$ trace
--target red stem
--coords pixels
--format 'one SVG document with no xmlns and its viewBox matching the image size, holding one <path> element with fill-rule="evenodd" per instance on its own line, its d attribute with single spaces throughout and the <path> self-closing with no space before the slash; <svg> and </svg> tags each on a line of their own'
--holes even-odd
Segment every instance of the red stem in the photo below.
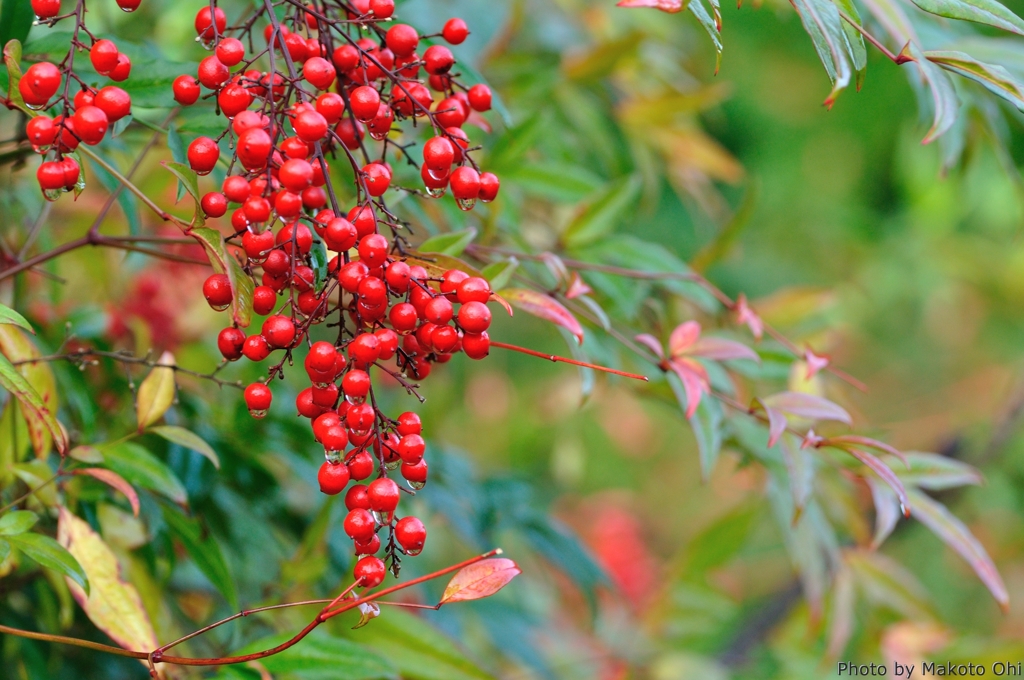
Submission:
<svg viewBox="0 0 1024 680">
<path fill-rule="evenodd" d="M 506 349 L 549 360 L 553 362 L 561 362 L 588 368 L 630 378 L 647 382 L 648 378 L 645 376 L 622 371 L 589 363 L 555 355 L 548 354 L 514 345 L 491 340 L 489 346 Z"/>
</svg>

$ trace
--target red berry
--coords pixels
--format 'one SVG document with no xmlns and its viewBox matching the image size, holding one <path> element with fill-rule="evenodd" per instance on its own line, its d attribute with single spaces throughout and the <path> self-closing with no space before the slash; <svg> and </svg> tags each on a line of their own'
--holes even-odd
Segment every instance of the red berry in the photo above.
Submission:
<svg viewBox="0 0 1024 680">
<path fill-rule="evenodd" d="M 245 51 L 244 44 L 236 38 L 228 37 L 220 40 L 215 51 L 216 57 L 225 65 L 229 67 L 237 65 L 244 59 Z"/>
<path fill-rule="evenodd" d="M 333 464 L 329 462 L 324 462 L 321 467 L 318 473 L 318 481 L 321 492 L 328 495 L 336 495 L 343 491 L 350 478 L 349 470 L 344 464 L 338 463 Z"/>
<path fill-rule="evenodd" d="M 219 350 L 224 358 L 230 361 L 234 361 L 242 357 L 242 351 L 245 340 L 245 336 L 244 332 L 237 328 L 229 327 L 220 331 L 217 342 Z"/>
<path fill-rule="evenodd" d="M 355 245 L 357 238 L 357 232 L 355 226 L 345 218 L 335 218 L 329 222 L 324 232 L 324 239 L 327 247 L 331 250 L 337 252 L 343 252 L 348 250 Z"/>
<path fill-rule="evenodd" d="M 239 160 L 247 170 L 257 170 L 265 167 L 273 147 L 272 141 L 269 134 L 261 128 L 251 128 L 241 133 L 238 140 L 236 152 Z"/>
<path fill-rule="evenodd" d="M 380 359 L 385 361 L 391 359 L 397 351 L 399 343 L 399 338 L 396 332 L 390 329 L 385 328 L 381 328 L 373 332 L 379 341 L 381 350 L 380 355 Z"/>
<path fill-rule="evenodd" d="M 437 105 L 435 112 L 435 117 L 438 123 L 447 128 L 453 127 L 458 128 L 462 126 L 466 121 L 468 117 L 468 111 L 461 100 L 452 97 L 441 100 Z"/>
<path fill-rule="evenodd" d="M 31 5 L 35 16 L 42 20 L 50 19 L 58 15 L 60 10 L 60 0 L 31 0 Z"/>
<path fill-rule="evenodd" d="M 315 110 L 309 109 L 301 112 L 296 115 L 293 124 L 296 134 L 304 141 L 312 143 L 322 139 L 327 133 L 329 128 L 326 118 Z"/>
<path fill-rule="evenodd" d="M 371 205 L 356 206 L 348 213 L 347 218 L 356 228 L 359 238 L 376 232 L 376 219 Z"/>
<path fill-rule="evenodd" d="M 386 478 L 380 478 L 373 481 L 368 487 L 367 494 L 369 498 L 371 509 L 379 513 L 388 514 L 394 512 L 398 505 L 400 498 L 400 493 L 398 485 L 390 479 Z"/>
<path fill-rule="evenodd" d="M 334 370 L 337 357 L 337 353 L 334 346 L 330 343 L 325 341 L 318 341 L 312 345 L 307 356 L 307 360 L 309 367 L 322 373 L 326 373 Z"/>
<path fill-rule="evenodd" d="M 60 71 L 54 64 L 47 62 L 39 62 L 29 67 L 25 72 L 19 82 L 19 90 L 27 105 L 38 107 L 44 105 L 57 91 L 60 86 L 62 78 Z"/>
<path fill-rule="evenodd" d="M 471 167 L 467 166 L 462 166 L 453 171 L 451 176 L 450 183 L 452 192 L 456 199 L 464 201 L 471 201 L 477 199 L 479 196 L 481 184 L 479 175 L 477 171 Z"/>
<path fill-rule="evenodd" d="M 194 77 L 187 75 L 181 75 L 174 80 L 172 86 L 175 101 L 184 106 L 189 106 L 196 103 L 201 93 L 198 81 Z"/>
<path fill-rule="evenodd" d="M 491 312 L 484 303 L 476 301 L 471 301 L 462 305 L 458 314 L 458 324 L 468 333 L 478 334 L 487 330 L 491 322 Z"/>
<path fill-rule="evenodd" d="M 346 414 L 346 422 L 350 430 L 354 433 L 358 432 L 363 433 L 367 432 L 372 428 L 375 415 L 373 406 L 368 403 L 363 403 L 350 406 Z"/>
<path fill-rule="evenodd" d="M 380 234 L 371 234 L 362 238 L 359 243 L 358 250 L 360 261 L 364 263 L 368 268 L 373 269 L 380 267 L 385 263 L 387 256 L 389 245 L 387 238 Z"/>
<path fill-rule="evenodd" d="M 454 147 L 451 141 L 443 137 L 433 137 L 425 143 L 423 150 L 424 164 L 433 170 L 442 171 L 444 175 L 447 175 L 451 166 L 454 161 L 455 153 Z"/>
<path fill-rule="evenodd" d="M 366 397 L 370 388 L 370 380 L 369 375 L 364 371 L 355 369 L 348 372 L 344 377 L 342 383 L 342 390 L 346 396 L 351 399 L 362 399 Z"/>
<path fill-rule="evenodd" d="M 270 406 L 272 401 L 272 394 L 270 389 L 263 383 L 254 383 L 245 388 L 244 397 L 248 409 L 253 417 L 260 418 L 264 417 Z"/>
<path fill-rule="evenodd" d="M 26 125 L 26 133 L 29 140 L 34 147 L 39 148 L 49 146 L 56 139 L 57 129 L 52 119 L 45 115 L 41 115 L 34 118 L 30 119 Z"/>
<path fill-rule="evenodd" d="M 421 460 L 417 463 L 411 464 L 403 462 L 400 467 L 400 472 L 404 479 L 415 485 L 417 484 L 421 485 L 426 483 L 428 476 L 428 467 L 425 460 Z"/>
<path fill-rule="evenodd" d="M 256 233 L 247 231 L 243 236 L 242 240 L 243 248 L 250 260 L 256 263 L 266 260 L 274 245 L 274 235 L 269 230 L 261 233 Z"/>
<path fill-rule="evenodd" d="M 36 174 L 38 183 L 43 191 L 53 191 L 63 189 L 66 184 L 63 165 L 60 161 L 48 161 L 40 164 Z"/>
<path fill-rule="evenodd" d="M 336 76 L 335 67 L 327 60 L 319 56 L 313 56 L 306 60 L 303 66 L 303 77 L 311 84 L 319 90 L 327 90 L 334 81 Z"/>
<path fill-rule="evenodd" d="M 347 446 L 349 438 L 347 433 L 344 427 L 340 425 L 335 425 L 326 429 L 321 438 L 321 442 L 327 451 L 341 451 Z"/>
<path fill-rule="evenodd" d="M 117 65 L 119 52 L 117 47 L 111 40 L 101 39 L 94 43 L 90 51 L 90 61 L 97 72 L 101 74 L 105 74 L 113 70 Z"/>
<path fill-rule="evenodd" d="M 404 24 L 396 24 L 389 29 L 386 34 L 385 39 L 387 46 L 395 55 L 399 57 L 411 55 L 415 50 L 419 41 L 419 35 L 414 27 Z"/>
<path fill-rule="evenodd" d="M 96 94 L 94 98 L 94 105 L 103 110 L 107 117 L 109 122 L 113 123 L 128 115 L 131 111 L 131 99 L 129 94 L 120 88 L 115 86 L 107 86 L 100 89 Z"/>
<path fill-rule="evenodd" d="M 218 7 L 211 17 L 211 11 L 209 6 L 204 6 L 197 12 L 194 24 L 195 29 L 198 35 L 204 40 L 212 40 L 214 37 L 214 21 L 216 25 L 215 29 L 217 34 L 222 34 L 225 30 L 227 26 L 226 14 Z"/>
<path fill-rule="evenodd" d="M 448 323 L 453 318 L 453 304 L 445 297 L 439 296 L 434 298 L 425 306 L 424 311 L 426 320 L 434 324 L 442 325 Z"/>
<path fill-rule="evenodd" d="M 393 306 L 389 313 L 389 320 L 396 331 L 407 333 L 415 329 L 418 323 L 418 315 L 413 305 L 409 303 L 400 303 Z"/>
<path fill-rule="evenodd" d="M 371 588 L 378 586 L 383 582 L 386 574 L 386 570 L 384 562 L 379 558 L 372 556 L 365 556 L 358 561 L 354 568 L 354 576 L 356 580 L 362 587 Z"/>
<path fill-rule="evenodd" d="M 374 534 L 376 530 L 376 526 L 373 517 L 367 509 L 361 508 L 356 508 L 348 512 L 343 524 L 345 533 L 353 539 L 360 542 L 367 542 Z"/>
<path fill-rule="evenodd" d="M 357 484 L 350 488 L 345 497 L 345 505 L 348 510 L 362 509 L 367 510 L 371 509 L 366 485 Z M 347 465 L 351 466 L 351 462 Z"/>
<path fill-rule="evenodd" d="M 477 335 L 468 333 L 463 336 L 462 341 L 462 348 L 466 355 L 471 359 L 477 360 L 485 358 L 488 355 L 490 343 L 488 334 L 484 332 Z"/>
<path fill-rule="evenodd" d="M 380 353 L 380 343 L 377 337 L 371 333 L 362 333 L 353 340 L 349 346 L 349 354 L 356 360 L 365 364 L 372 364 L 378 360 Z"/>
<path fill-rule="evenodd" d="M 84 106 L 76 111 L 73 117 L 76 133 L 82 142 L 89 145 L 98 144 L 103 138 L 107 131 L 109 124 L 106 114 L 99 108 L 95 106 Z"/>
<path fill-rule="evenodd" d="M 215 166 L 219 158 L 220 151 L 218 145 L 213 139 L 204 136 L 196 139 L 189 145 L 187 156 L 191 167 L 198 175 L 205 175 L 210 173 Z"/>
<path fill-rule="evenodd" d="M 457 331 L 450 326 L 445 325 L 441 326 L 436 326 L 431 334 L 430 342 L 436 353 L 447 354 L 456 351 L 459 345 L 459 335 Z"/>
<path fill-rule="evenodd" d="M 352 478 L 356 480 L 364 480 L 371 476 L 375 467 L 375 462 L 371 454 L 364 450 L 357 453 L 347 462 Z M 370 507 L 367 500 L 367 505 L 362 507 Z"/>
<path fill-rule="evenodd" d="M 374 197 L 378 197 L 384 194 L 389 187 L 391 180 L 391 171 L 383 164 L 374 162 L 364 166 L 362 170 L 367 192 Z"/>
<path fill-rule="evenodd" d="M 372 555 L 379 551 L 381 543 L 379 536 L 374 535 L 369 542 L 365 543 L 354 542 L 354 548 L 357 555 Z"/>
<path fill-rule="evenodd" d="M 296 248 L 301 256 L 309 253 L 312 245 L 312 234 L 308 227 L 301 223 L 297 222 L 293 222 L 284 226 L 278 233 L 276 240 L 277 244 L 283 247 L 284 252 L 290 255 L 294 254 Z"/>
<path fill-rule="evenodd" d="M 313 175 L 313 167 L 308 161 L 297 158 L 291 158 L 282 164 L 279 170 L 279 180 L 284 187 L 293 192 L 300 192 L 312 183 Z"/>
<path fill-rule="evenodd" d="M 423 457 L 425 449 L 425 442 L 420 434 L 407 434 L 402 436 L 397 447 L 397 451 L 402 460 L 407 463 L 412 464 L 419 462 Z"/>
<path fill-rule="evenodd" d="M 480 193 L 479 197 L 482 202 L 487 203 L 493 201 L 499 192 L 500 184 L 499 178 L 495 174 L 488 172 L 480 174 Z"/>
<path fill-rule="evenodd" d="M 396 523 L 395 530 L 395 538 L 407 554 L 414 555 L 418 554 L 422 551 L 426 537 L 426 530 L 422 522 L 416 517 L 409 516 L 401 519 Z"/>
<path fill-rule="evenodd" d="M 213 274 L 207 278 L 203 286 L 203 292 L 205 297 L 212 308 L 218 311 L 224 310 L 231 304 L 233 297 L 231 285 L 229 277 L 225 274 Z"/>
<path fill-rule="evenodd" d="M 141 4 L 141 0 L 116 0 L 116 4 L 120 7 L 119 8 L 126 12 L 131 12 L 136 10 Z"/>
<path fill-rule="evenodd" d="M 256 362 L 262 361 L 269 356 L 271 349 L 262 335 L 253 335 L 246 338 L 243 347 L 242 352 L 245 357 L 251 361 Z"/>
<path fill-rule="evenodd" d="M 217 218 L 221 217 L 226 213 L 228 205 L 227 198 L 222 194 L 218 192 L 209 192 L 202 197 L 201 202 L 201 207 L 203 211 L 208 217 Z"/>
<path fill-rule="evenodd" d="M 452 18 L 447 21 L 444 26 L 442 32 L 443 38 L 448 42 L 455 45 L 460 44 L 465 40 L 469 33 L 466 22 L 459 18 Z"/>
<path fill-rule="evenodd" d="M 478 277 L 470 277 L 461 281 L 458 285 L 456 291 L 458 302 L 464 304 L 472 301 L 486 303 L 490 298 L 491 292 L 490 285 L 485 279 Z"/>
<path fill-rule="evenodd" d="M 312 388 L 307 388 L 299 392 L 296 398 L 296 408 L 298 413 L 303 417 L 312 419 L 317 417 L 324 412 L 323 408 L 313 403 L 312 398 Z"/>
<path fill-rule="evenodd" d="M 433 45 L 426 50 L 423 56 L 424 68 L 429 74 L 436 75 L 442 75 L 446 73 L 451 69 L 455 62 L 454 57 L 449 49 L 442 45 Z"/>
<path fill-rule="evenodd" d="M 204 58 L 200 63 L 198 69 L 198 79 L 201 84 L 207 88 L 213 90 L 217 89 L 222 85 L 227 82 L 230 77 L 230 69 L 218 59 L 215 55 L 211 55 Z"/>
<path fill-rule="evenodd" d="M 383 139 L 389 132 L 394 121 L 394 113 L 391 107 L 385 103 L 381 103 L 374 118 L 368 124 L 369 132 L 377 139 Z"/>
<path fill-rule="evenodd" d="M 482 84 L 478 84 L 471 87 L 467 93 L 470 105 L 475 111 L 482 112 L 490 110 L 492 105 L 492 94 L 490 88 L 486 85 Z"/>
<path fill-rule="evenodd" d="M 337 413 L 329 411 L 323 413 L 315 418 L 312 424 L 313 433 L 316 440 L 322 443 L 325 436 L 331 428 L 337 427 L 341 424 L 341 420 Z M 312 396 L 312 388 L 307 388 Z"/>
<path fill-rule="evenodd" d="M 247 109 L 253 103 L 253 97 L 247 89 L 237 84 L 228 84 L 220 90 L 217 96 L 218 105 L 225 116 L 229 118 L 233 118 L 238 114 Z"/>
<path fill-rule="evenodd" d="M 318 97 L 315 104 L 315 109 L 324 116 L 330 125 L 336 124 L 343 117 L 345 105 L 344 101 L 338 93 L 331 92 L 327 92 Z"/>
<path fill-rule="evenodd" d="M 394 0 L 370 0 L 369 5 L 369 10 L 377 19 L 390 19 L 394 12 L 395 6 Z"/>
<path fill-rule="evenodd" d="M 131 62 L 129 57 L 123 53 L 118 55 L 118 62 L 114 69 L 107 74 L 110 79 L 116 82 L 123 82 L 130 76 L 131 68 Z"/>
<path fill-rule="evenodd" d="M 269 314 L 273 309 L 277 301 L 277 293 L 269 287 L 265 286 L 257 286 L 254 291 L 253 296 L 253 308 L 256 313 L 262 316 Z"/>
<path fill-rule="evenodd" d="M 266 340 L 270 347 L 276 349 L 289 347 L 295 339 L 296 331 L 295 326 L 291 318 L 281 315 L 275 315 L 267 318 L 264 322 L 261 329 L 261 334 Z"/>
<path fill-rule="evenodd" d="M 339 71 L 345 72 L 353 70 L 359 65 L 361 57 L 357 48 L 352 45 L 346 44 L 335 49 L 332 55 L 332 60 Z"/>
<path fill-rule="evenodd" d="M 363 85 L 352 91 L 349 97 L 350 105 L 354 116 L 361 122 L 370 122 L 376 117 L 381 102 L 379 93 L 372 87 Z"/>
<path fill-rule="evenodd" d="M 397 431 L 399 435 L 421 434 L 422 430 L 422 425 L 420 417 L 415 412 L 403 412 L 398 418 L 398 424 Z"/>
</svg>

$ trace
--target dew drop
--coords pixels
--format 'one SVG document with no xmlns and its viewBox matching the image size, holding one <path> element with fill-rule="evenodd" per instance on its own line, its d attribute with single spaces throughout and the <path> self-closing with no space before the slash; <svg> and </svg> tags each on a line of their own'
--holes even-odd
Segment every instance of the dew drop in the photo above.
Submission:
<svg viewBox="0 0 1024 680">
<path fill-rule="evenodd" d="M 258 419 L 262 419 L 267 415 L 268 411 L 266 410 L 253 409 L 249 411 L 252 417 Z"/>
<path fill-rule="evenodd" d="M 44 197 L 47 201 L 54 202 L 58 200 L 64 191 L 60 189 L 54 190 L 44 190 L 43 193 Z"/>
<path fill-rule="evenodd" d="M 456 199 L 456 202 L 459 208 L 464 211 L 468 211 L 472 210 L 476 203 L 476 198 L 472 199 Z"/>
<path fill-rule="evenodd" d="M 402 462 L 400 458 L 393 461 L 386 461 L 384 464 L 385 469 L 390 470 L 394 470 L 399 468 Z"/>
<path fill-rule="evenodd" d="M 388 136 L 388 132 L 380 132 L 370 131 L 370 137 L 377 141 L 382 141 Z"/>
<path fill-rule="evenodd" d="M 440 198 L 444 196 L 446 192 L 446 187 L 436 188 L 432 188 L 428 186 L 424 188 L 429 197 L 436 198 Z"/>
<path fill-rule="evenodd" d="M 342 462 L 342 451 L 332 451 L 325 449 L 325 457 L 327 462 L 333 465 L 338 464 Z"/>
<path fill-rule="evenodd" d="M 418 549 L 406 549 L 405 552 L 406 555 L 412 557 L 419 555 L 422 551 L 422 547 Z"/>
<path fill-rule="evenodd" d="M 222 305 L 215 305 L 217 306 L 211 305 L 211 306 L 213 310 L 218 312 L 225 311 L 230 305 L 230 303 Z"/>
<path fill-rule="evenodd" d="M 412 481 L 407 481 L 407 483 L 410 488 L 414 490 L 422 490 L 426 486 L 426 482 Z"/>
</svg>

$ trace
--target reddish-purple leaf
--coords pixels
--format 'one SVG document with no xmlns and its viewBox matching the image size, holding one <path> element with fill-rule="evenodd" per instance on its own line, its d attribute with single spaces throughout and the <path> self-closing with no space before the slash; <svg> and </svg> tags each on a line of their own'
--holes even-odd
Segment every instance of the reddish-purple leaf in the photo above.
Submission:
<svg viewBox="0 0 1024 680">
<path fill-rule="evenodd" d="M 756 340 L 761 340 L 764 332 L 764 324 L 762 320 L 749 306 L 745 295 L 741 293 L 737 298 L 735 311 L 737 323 L 747 325 Z"/>
<path fill-rule="evenodd" d="M 688 5 L 688 1 L 680 0 L 619 0 L 617 6 L 625 8 L 654 8 L 669 13 L 677 13 L 682 11 Z"/>
<path fill-rule="evenodd" d="M 870 453 L 851 447 L 841 447 L 859 460 L 866 466 L 874 472 L 894 490 L 902 507 L 905 516 L 910 516 L 910 504 L 905 487 L 897 475 L 881 459 Z"/>
<path fill-rule="evenodd" d="M 583 330 L 577 319 L 560 303 L 550 296 L 540 292 L 526 289 L 504 289 L 499 293 L 513 305 L 528 313 L 566 328 L 577 338 L 579 345 L 583 343 Z"/>
<path fill-rule="evenodd" d="M 687 404 L 686 415 L 687 419 L 693 418 L 701 400 L 703 394 L 710 391 L 709 380 L 705 369 L 697 361 L 685 359 L 674 359 L 669 362 L 671 367 L 681 380 L 685 393 Z"/>
<path fill-rule="evenodd" d="M 851 424 L 852 420 L 849 414 L 842 408 L 829 400 L 813 395 L 804 393 L 787 391 L 768 396 L 762 400 L 763 404 L 797 417 L 813 420 L 833 420 Z"/>
<path fill-rule="evenodd" d="M 830 363 L 830 359 L 825 356 L 815 354 L 812 350 L 807 349 L 804 355 L 804 359 L 807 364 L 807 374 L 806 379 L 810 380 L 820 371 L 827 367 Z"/>
<path fill-rule="evenodd" d="M 695 356 L 715 360 L 749 359 L 760 363 L 760 358 L 756 352 L 742 343 L 717 337 L 703 337 L 694 342 L 686 352 L 687 356 Z"/>
<path fill-rule="evenodd" d="M 785 431 L 788 423 L 786 416 L 781 410 L 772 407 L 760 399 L 755 399 L 753 403 L 764 410 L 769 422 L 769 433 L 768 448 L 772 448 L 776 443 Z"/>
<path fill-rule="evenodd" d="M 76 475 L 88 475 L 104 483 L 125 495 L 129 502 L 136 517 L 138 516 L 140 507 L 139 497 L 133 487 L 122 477 L 113 471 L 101 468 L 83 468 L 72 471 Z"/>
<path fill-rule="evenodd" d="M 510 317 L 515 316 L 512 308 L 508 301 L 503 298 L 499 295 L 495 293 L 492 293 L 489 298 L 489 301 L 497 302 L 503 307 Z"/>
<path fill-rule="evenodd" d="M 659 359 L 664 359 L 664 352 L 658 340 L 649 334 L 638 334 L 634 339 L 639 343 L 651 350 Z"/>
<path fill-rule="evenodd" d="M 582 278 L 578 272 L 572 272 L 569 284 L 565 296 L 568 299 L 574 299 L 582 295 L 586 295 L 594 291 L 592 289 Z"/>
<path fill-rule="evenodd" d="M 1004 611 L 1009 609 L 1009 596 L 1005 585 L 994 564 L 984 548 L 964 524 L 943 505 L 915 488 L 910 491 L 916 518 L 924 524 L 944 542 L 955 550 L 969 563 Z"/>
<path fill-rule="evenodd" d="M 699 323 L 695 321 L 687 321 L 675 328 L 670 335 L 669 344 L 669 354 L 674 357 L 685 354 L 690 347 L 698 340 L 701 332 L 701 327 Z"/>
<path fill-rule="evenodd" d="M 856 435 L 842 435 L 834 437 L 827 438 L 827 444 L 839 448 L 847 449 L 847 444 L 864 446 L 888 453 L 900 459 L 909 470 L 910 465 L 903 453 L 890 445 L 875 439 Z"/>
<path fill-rule="evenodd" d="M 887 486 L 874 479 L 867 479 L 868 484 L 871 490 L 875 509 L 875 531 L 871 546 L 872 549 L 876 549 L 880 546 L 896 527 L 900 513 L 898 500 Z"/>
<path fill-rule="evenodd" d="M 458 571 L 448 584 L 439 604 L 446 604 L 451 602 L 475 600 L 493 595 L 510 582 L 516 576 L 522 572 L 513 560 L 502 558 L 491 558 L 470 565 Z"/>
</svg>

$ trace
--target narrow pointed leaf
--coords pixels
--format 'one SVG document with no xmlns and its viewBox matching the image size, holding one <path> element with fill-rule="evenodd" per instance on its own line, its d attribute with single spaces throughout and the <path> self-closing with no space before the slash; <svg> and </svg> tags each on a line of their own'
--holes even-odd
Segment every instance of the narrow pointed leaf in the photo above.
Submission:
<svg viewBox="0 0 1024 680">
<path fill-rule="evenodd" d="M 510 257 L 509 259 L 493 263 L 485 267 L 481 272 L 486 280 L 490 283 L 492 290 L 499 290 L 506 287 L 519 265 L 519 260 L 514 257 Z"/>
<path fill-rule="evenodd" d="M 933 123 L 921 143 L 929 143 L 942 135 L 950 129 L 956 120 L 960 110 L 960 101 L 956 93 L 955 87 L 950 77 L 939 67 L 928 60 L 914 42 L 908 42 L 899 55 L 900 60 L 914 61 L 919 69 L 922 80 L 931 93 L 933 104 Z"/>
<path fill-rule="evenodd" d="M 492 558 L 483 560 L 462 569 L 451 579 L 446 588 L 440 602 L 444 604 L 453 602 L 475 600 L 491 596 L 508 584 L 513 578 L 522 572 L 513 560 L 505 558 Z"/>
<path fill-rule="evenodd" d="M 912 0 L 915 5 L 926 12 L 947 18 L 975 22 L 991 26 L 1024 36 L 1024 21 L 1006 7 L 995 0 Z"/>
<path fill-rule="evenodd" d="M 17 535 L 8 535 L 3 538 L 24 555 L 44 567 L 57 572 L 65 576 L 77 587 L 84 589 L 89 589 L 89 580 L 86 572 L 74 555 L 70 553 L 60 543 L 45 535 L 34 533 L 25 533 Z"/>
<path fill-rule="evenodd" d="M 769 422 L 769 433 L 768 448 L 772 448 L 784 433 L 788 422 L 786 417 L 781 409 L 774 408 L 761 399 L 755 399 L 753 404 L 764 410 Z"/>
<path fill-rule="evenodd" d="M 162 161 L 162 165 L 175 175 L 179 181 L 179 185 L 178 200 L 182 195 L 180 189 L 182 186 L 193 197 L 195 205 L 193 218 L 190 227 L 195 228 L 204 227 L 205 223 L 205 214 L 201 207 L 201 196 L 198 184 L 198 176 L 194 170 L 186 164 L 172 161 Z"/>
<path fill-rule="evenodd" d="M 49 401 L 45 399 L 33 386 L 24 374 L 28 369 L 39 364 L 23 364 L 19 369 L 14 367 L 4 353 L 0 355 L 0 385 L 14 396 L 22 407 L 22 412 L 29 430 L 29 435 L 37 456 L 43 457 L 49 454 L 51 444 L 56 446 L 59 452 L 63 454 L 67 449 L 67 439 L 49 404 L 56 405 L 56 387 L 54 383 Z M 6 349 L 0 345 L 0 350 Z"/>
<path fill-rule="evenodd" d="M 898 500 L 890 488 L 880 481 L 873 479 L 867 479 L 868 484 L 871 490 L 875 511 L 875 530 L 871 546 L 873 550 L 879 548 L 895 528 L 901 515 Z"/>
<path fill-rule="evenodd" d="M 647 348 L 660 359 L 664 359 L 664 353 L 660 343 L 658 340 L 649 334 L 640 334 L 634 337 L 635 341 L 643 345 Z"/>
<path fill-rule="evenodd" d="M 852 424 L 852 419 L 846 410 L 829 400 L 810 394 L 798 392 L 783 392 L 766 397 L 761 401 L 765 406 L 797 417 L 815 421 L 822 420 L 832 420 Z"/>
<path fill-rule="evenodd" d="M 828 438 L 827 443 L 838 448 L 845 448 L 849 445 L 863 446 L 885 452 L 898 458 L 905 466 L 909 466 L 906 456 L 900 451 L 894 447 L 882 441 L 871 438 L 858 435 L 842 435 Z"/>
<path fill-rule="evenodd" d="M 148 431 L 158 435 L 166 440 L 197 452 L 209 459 L 216 469 L 220 469 L 220 463 L 218 455 L 206 441 L 191 431 L 178 426 L 163 425 L 151 427 Z"/>
<path fill-rule="evenodd" d="M 220 546 L 213 537 L 205 533 L 197 521 L 186 517 L 172 507 L 164 507 L 163 516 L 175 537 L 180 541 L 196 565 L 225 598 L 232 608 L 238 609 L 238 601 L 235 583 L 228 568 Z"/>
<path fill-rule="evenodd" d="M 5 305 L 0 304 L 0 324 L 14 325 L 34 334 L 35 332 L 29 323 L 21 314 Z"/>
<path fill-rule="evenodd" d="M 101 468 L 85 468 L 75 470 L 73 474 L 90 476 L 104 483 L 125 495 L 129 502 L 132 508 L 133 514 L 137 517 L 139 513 L 140 505 L 138 495 L 134 488 L 122 477 L 113 471 Z"/>
<path fill-rule="evenodd" d="M 904 457 L 908 467 L 905 471 L 901 470 L 896 472 L 905 485 L 930 490 L 941 490 L 971 485 L 982 485 L 983 479 L 980 472 L 972 466 L 956 459 L 934 453 L 914 452 L 907 452 Z"/>
<path fill-rule="evenodd" d="M 499 295 L 514 306 L 530 314 L 564 327 L 572 333 L 581 345 L 583 341 L 584 333 L 578 319 L 559 302 L 552 297 L 543 293 L 527 289 L 512 288 L 499 291 Z"/>
<path fill-rule="evenodd" d="M 619 224 L 633 205 L 640 193 L 641 181 L 636 177 L 628 177 L 612 183 L 604 189 L 570 222 L 562 238 L 567 247 L 573 248 L 587 245 L 607 235 Z"/>
<path fill-rule="evenodd" d="M 169 467 L 146 449 L 132 442 L 124 442 L 108 447 L 103 450 L 107 466 L 123 477 L 133 485 L 156 492 L 181 505 L 187 504 L 187 493 L 181 482 Z"/>
<path fill-rule="evenodd" d="M 945 543 L 959 553 L 971 566 L 1005 612 L 1009 607 L 1009 596 L 1005 585 L 995 566 L 987 552 L 965 525 L 942 504 L 922 492 L 912 489 L 908 492 L 915 511 L 915 517 L 924 524 Z"/>
<path fill-rule="evenodd" d="M 16 510 L 5 513 L 0 518 L 0 536 L 7 536 L 16 535 L 24 533 L 33 527 L 38 520 L 38 516 L 34 512 L 20 510 Z"/>
<path fill-rule="evenodd" d="M 800 17 L 805 29 L 810 36 L 820 59 L 833 85 L 833 89 L 824 103 L 827 107 L 831 107 L 837 97 L 849 84 L 853 71 L 849 45 L 843 26 L 843 21 L 835 5 L 829 0 L 793 0 L 792 4 Z"/>
<path fill-rule="evenodd" d="M 469 228 L 461 231 L 441 234 L 429 238 L 419 245 L 417 250 L 423 254 L 436 253 L 456 257 L 460 256 L 468 245 L 475 239 L 478 231 L 474 228 Z"/>
<path fill-rule="evenodd" d="M 158 361 L 159 365 L 154 367 L 140 385 L 138 390 L 136 408 L 139 433 L 143 431 L 148 427 L 161 419 L 173 402 L 175 394 L 174 370 L 170 366 L 174 364 L 174 356 L 168 352 L 164 352 Z"/>
<path fill-rule="evenodd" d="M 20 64 L 22 53 L 22 46 L 20 41 L 13 39 L 4 44 L 3 55 L 8 77 L 8 88 L 7 99 L 17 108 L 23 111 L 28 111 L 18 86 L 22 75 Z"/>
<path fill-rule="evenodd" d="M 902 482 L 892 469 L 887 466 L 883 461 L 873 454 L 850 447 L 844 449 L 860 461 L 889 485 L 896 494 L 903 508 L 905 515 L 909 516 L 911 508 L 906 489 Z"/>
<path fill-rule="evenodd" d="M 951 72 L 972 80 L 980 84 L 991 92 L 1007 100 L 1019 109 L 1024 110 L 1024 86 L 1006 69 L 999 65 L 983 63 L 964 53 L 953 51 L 928 51 L 923 54 L 928 60 Z"/>
<path fill-rule="evenodd" d="M 616 3 L 618 7 L 629 8 L 652 8 L 660 10 L 667 13 L 677 13 L 685 9 L 688 0 L 684 4 L 684 0 L 620 0 Z"/>
<path fill-rule="evenodd" d="M 699 323 L 695 321 L 687 321 L 676 327 L 671 333 L 668 345 L 670 356 L 675 357 L 686 353 L 697 340 L 700 336 L 701 331 L 701 327 Z"/>
<path fill-rule="evenodd" d="M 707 376 L 702 367 L 690 360 L 673 360 L 669 362 L 672 369 L 678 377 L 682 385 L 683 391 L 682 396 L 676 391 L 677 400 L 683 405 L 687 419 L 691 419 L 695 413 L 702 399 L 702 395 L 708 390 L 708 383 Z"/>
<path fill-rule="evenodd" d="M 688 355 L 721 361 L 741 359 L 748 359 L 760 363 L 760 357 L 754 350 L 739 342 L 717 337 L 702 337 L 693 344 L 687 352 Z"/>
</svg>

